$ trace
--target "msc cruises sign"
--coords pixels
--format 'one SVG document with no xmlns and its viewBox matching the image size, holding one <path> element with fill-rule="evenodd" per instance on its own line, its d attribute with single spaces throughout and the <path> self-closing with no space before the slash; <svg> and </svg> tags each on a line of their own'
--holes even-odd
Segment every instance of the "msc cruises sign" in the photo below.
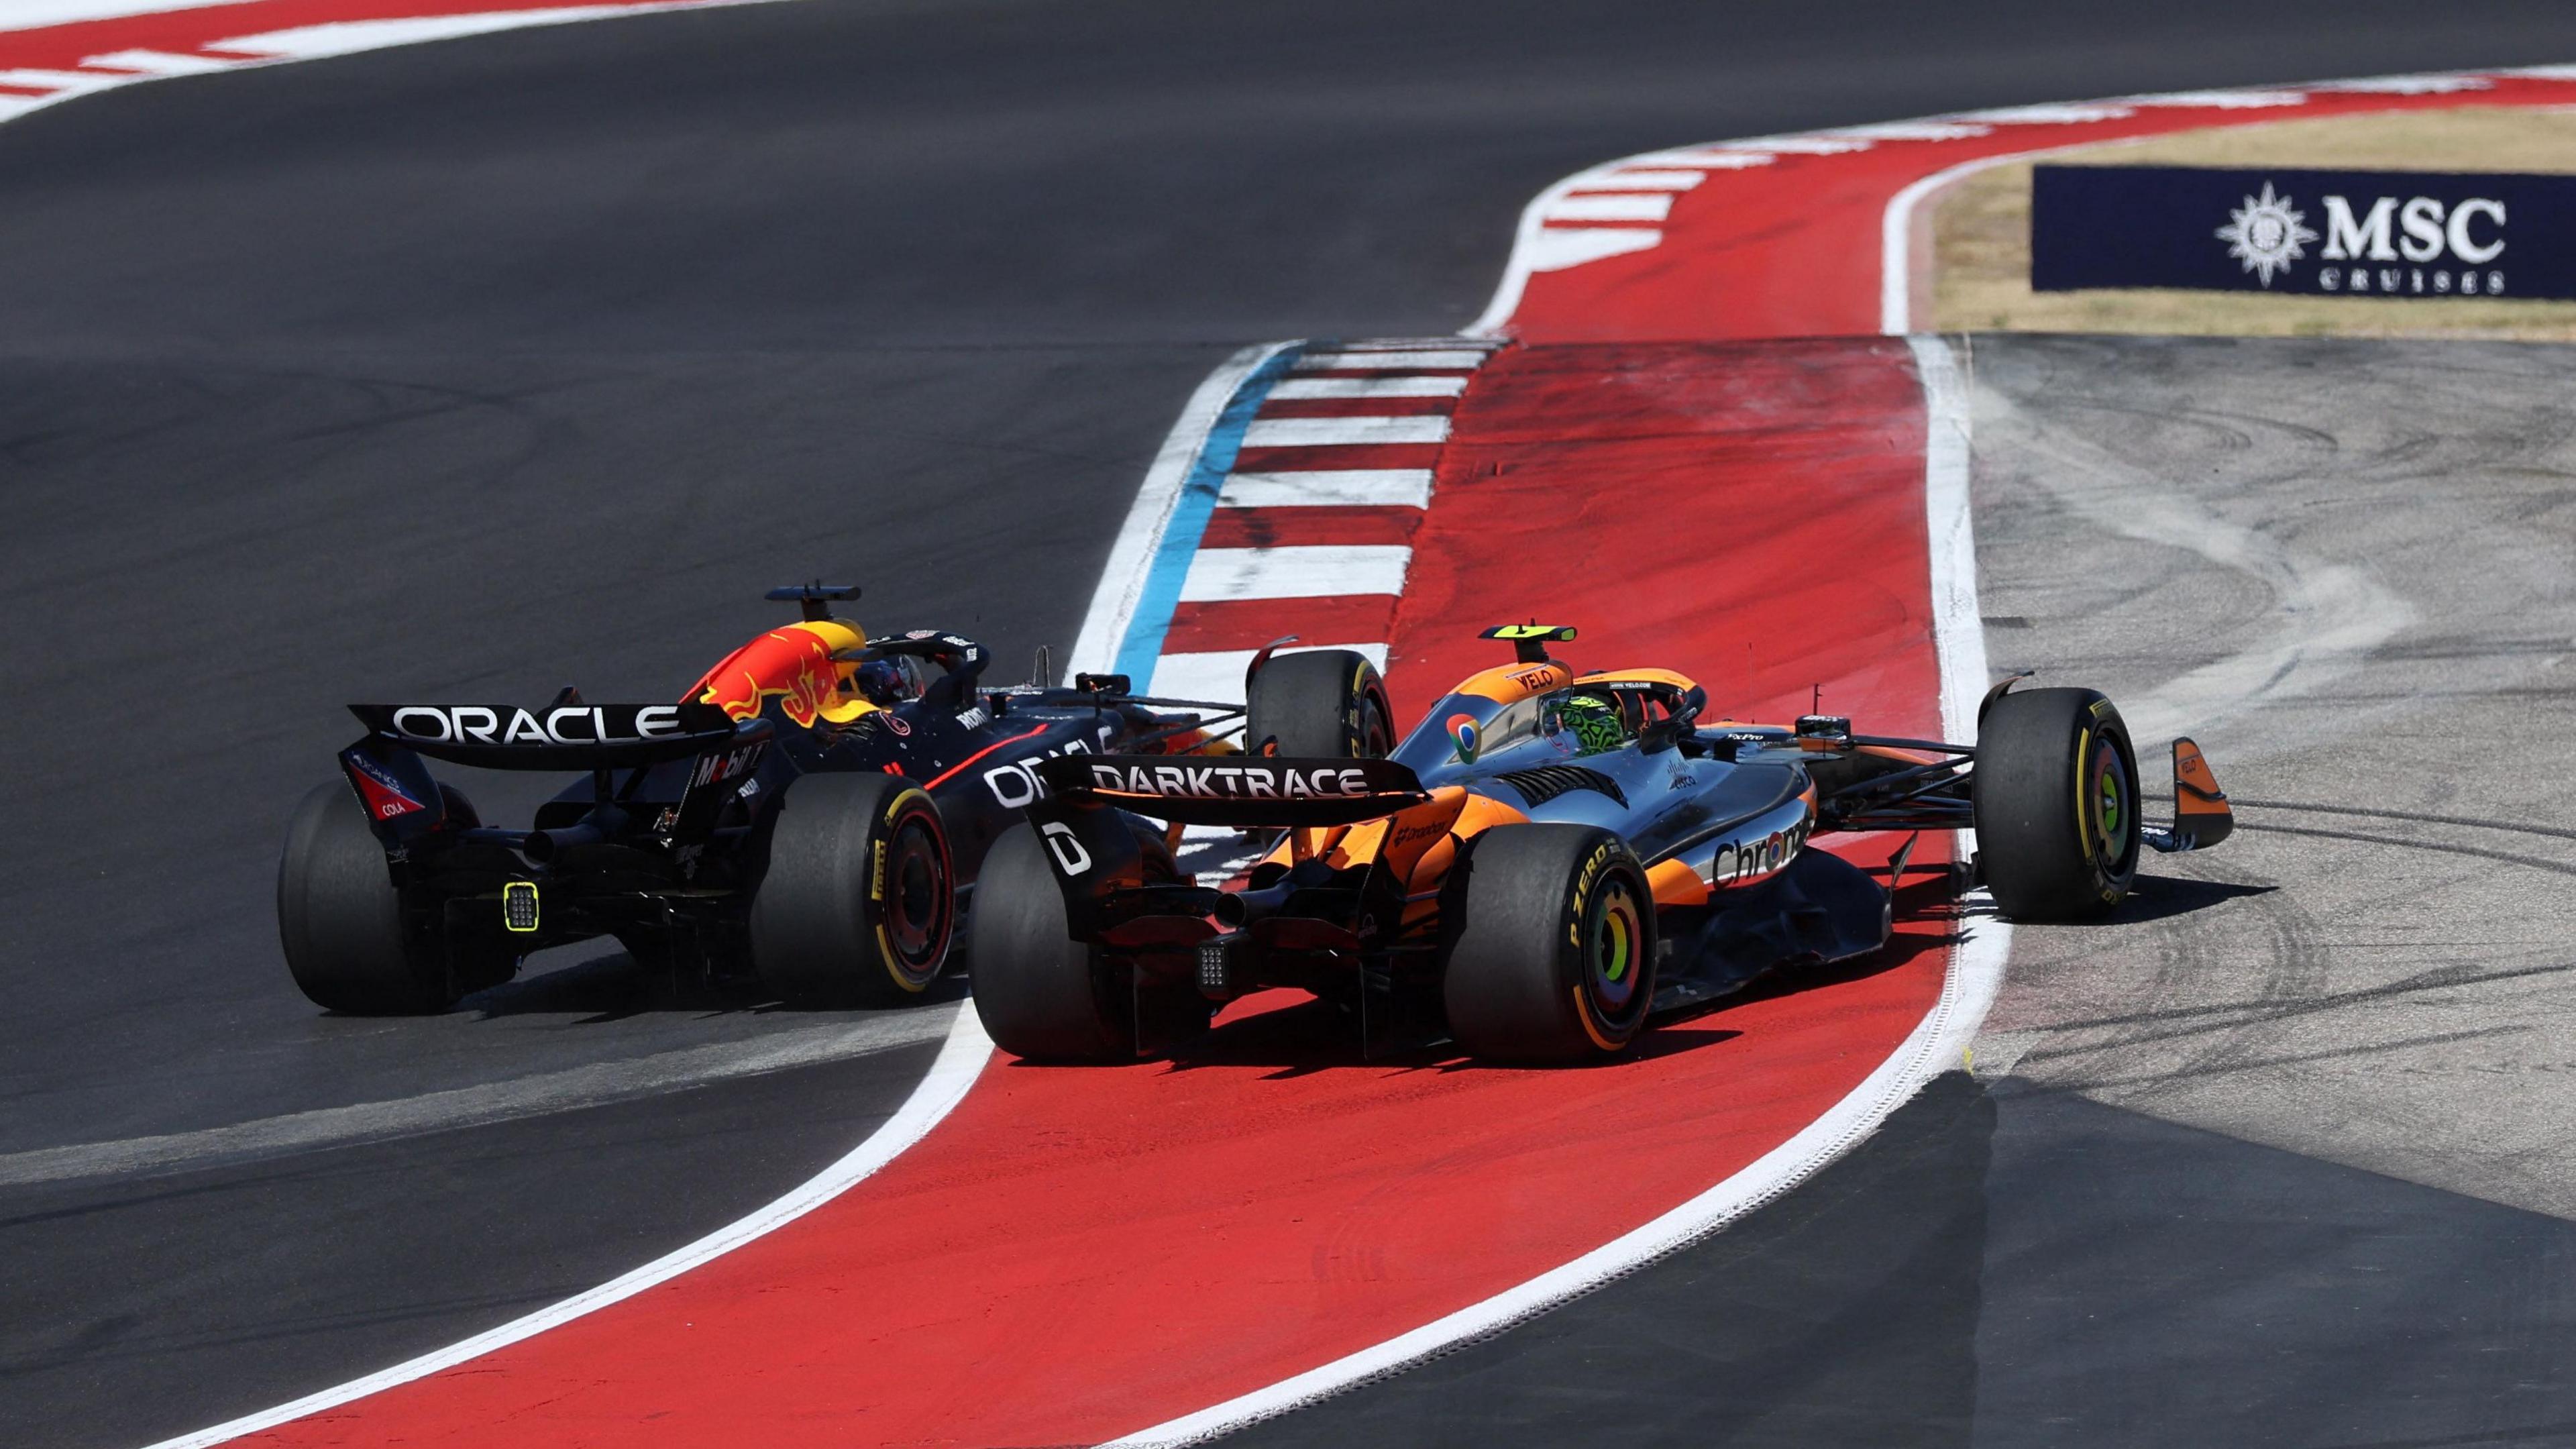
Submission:
<svg viewBox="0 0 2576 1449">
<path fill-rule="evenodd" d="M 2576 176 L 2044 165 L 2034 168 L 2031 220 L 2031 283 L 2035 292 L 2107 288 L 2172 288 L 2408 298 L 2457 297 L 2576 298 Z"/>
</svg>

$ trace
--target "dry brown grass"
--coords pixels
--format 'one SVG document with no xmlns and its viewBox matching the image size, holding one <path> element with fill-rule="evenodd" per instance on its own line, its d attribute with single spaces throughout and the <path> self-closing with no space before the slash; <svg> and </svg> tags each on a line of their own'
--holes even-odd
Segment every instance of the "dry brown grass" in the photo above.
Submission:
<svg viewBox="0 0 2576 1449">
<path fill-rule="evenodd" d="M 2428 336 L 2525 340 L 2576 340 L 2576 302 L 2432 298 L 2348 298 L 2136 289 L 2034 294 L 2029 286 L 2030 163 L 2017 163 L 1975 174 L 1938 198 L 1932 218 L 1932 323 L 1937 329 L 2302 336 Z M 2201 130 L 2060 153 L 2051 162 L 2471 171 L 2576 172 L 2576 111 L 2466 107 L 2458 110 L 2296 121 Z"/>
</svg>

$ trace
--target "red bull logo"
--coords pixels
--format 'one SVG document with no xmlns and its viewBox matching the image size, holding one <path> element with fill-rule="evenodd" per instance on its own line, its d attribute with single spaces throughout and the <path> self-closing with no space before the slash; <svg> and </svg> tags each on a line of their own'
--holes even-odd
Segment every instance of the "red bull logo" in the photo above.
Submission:
<svg viewBox="0 0 2576 1449">
<path fill-rule="evenodd" d="M 840 668 L 832 655 L 865 643 L 857 630 L 838 621 L 813 621 L 772 630 L 751 641 L 708 672 L 693 689 L 692 698 L 722 708 L 731 719 L 744 720 L 759 716 L 766 700 L 776 698 L 785 717 L 798 728 L 810 728 L 819 716 L 844 702 L 840 688 Z"/>
</svg>

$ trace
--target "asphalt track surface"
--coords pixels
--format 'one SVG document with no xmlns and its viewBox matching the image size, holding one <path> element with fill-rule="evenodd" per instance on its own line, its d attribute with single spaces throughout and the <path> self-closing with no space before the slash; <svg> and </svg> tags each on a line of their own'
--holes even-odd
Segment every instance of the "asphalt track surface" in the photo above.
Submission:
<svg viewBox="0 0 2576 1449">
<path fill-rule="evenodd" d="M 336 708 L 357 695 L 536 697 L 573 678 L 593 697 L 663 697 L 766 618 L 758 589 L 815 573 L 861 575 L 871 623 L 964 627 L 1013 656 L 1069 638 L 1136 481 L 1188 390 L 1234 345 L 1275 336 L 1438 333 L 1480 310 L 1525 197 L 1577 165 L 1662 144 L 2063 97 L 2576 57 L 2576 18 L 2531 7 L 2169 6 L 2111 36 L 2053 6 L 1739 14 L 1701 8 L 1307 6 L 1279 16 L 1167 6 L 808 4 L 632 19 L 143 88 L 53 109 L 0 130 L 0 599 L 0 658 L 20 703 L 3 717 L 8 1012 L 0 1037 L 0 1441 L 127 1443 L 254 1408 L 449 1340 L 626 1268 L 762 1202 L 865 1135 L 927 1063 L 926 1025 L 774 1011 L 644 981 L 609 950 L 420 1023 L 339 1022 L 306 1008 L 275 961 L 268 880 L 285 812 L 349 733 Z M 2506 1196 L 2492 1167 L 2394 1174 L 2511 1202 L 2564 1290 L 2563 1200 Z M 522 1082 L 485 1125 L 431 1134 L 385 1103 Z M 2179 1116 L 2276 1152 L 2393 1172 L 2350 1143 L 2268 1138 L 2206 1102 Z M 1901 1354 L 1841 1356 L 1845 1385 L 1901 1393 L 1923 1381 Z M 704 1050 L 785 1036 L 785 1071 L 727 1079 Z M 1359 1428 L 1375 1390 L 1277 1427 L 1327 1438 Z M 2452 626 L 2476 648 L 2544 635 L 2510 612 Z M 2091 1099 L 2042 1094 L 2028 1121 L 2077 1136 Z M 1515 1370 L 1537 1390 L 1593 1371 L 1543 1352 Z M 220 1131 L 334 1110 L 317 1137 Z M 2014 1096 L 1962 1088 L 1964 1111 L 2015 1121 Z M 1641 1352 L 1687 1333 L 1640 1306 Z M 2538 1318 L 2506 1325 L 2534 1346 L 2566 1341 Z M 1678 1265 L 1595 1296 L 1613 1308 Z M 2515 1424 L 2576 1423 L 2561 1398 Z M 2437 893 L 2418 931 L 2459 930 Z M 2157 1343 L 2207 1328 L 2140 1326 Z"/>
</svg>

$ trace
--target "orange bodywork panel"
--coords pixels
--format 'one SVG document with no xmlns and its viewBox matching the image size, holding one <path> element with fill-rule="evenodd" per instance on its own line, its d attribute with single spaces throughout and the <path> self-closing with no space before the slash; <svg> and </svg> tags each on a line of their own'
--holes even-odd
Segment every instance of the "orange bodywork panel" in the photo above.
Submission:
<svg viewBox="0 0 2576 1449">
<path fill-rule="evenodd" d="M 1653 901 L 1659 908 L 1704 906 L 1712 893 L 1711 885 L 1681 859 L 1667 859 L 1648 869 L 1647 879 Z"/>
<path fill-rule="evenodd" d="M 1386 816 L 1348 826 L 1291 829 L 1262 863 L 1286 866 L 1309 858 L 1321 858 L 1336 870 L 1378 862 L 1406 883 L 1405 926 L 1413 926 L 1436 913 L 1436 895 L 1454 862 L 1460 842 L 1497 825 L 1528 822 L 1528 814 L 1511 806 L 1453 785 L 1436 788 L 1428 800 Z"/>
<path fill-rule="evenodd" d="M 1454 692 L 1509 703 L 1567 686 L 1575 680 L 1572 671 L 1561 663 L 1502 665 L 1479 672 L 1461 683 Z"/>
<path fill-rule="evenodd" d="M 2199 846 L 2213 845 L 2226 838 L 2233 830 L 2232 810 L 2200 748 L 2190 738 L 2177 738 L 2172 745 L 2175 786 L 2176 829 L 2193 837 Z"/>
</svg>

